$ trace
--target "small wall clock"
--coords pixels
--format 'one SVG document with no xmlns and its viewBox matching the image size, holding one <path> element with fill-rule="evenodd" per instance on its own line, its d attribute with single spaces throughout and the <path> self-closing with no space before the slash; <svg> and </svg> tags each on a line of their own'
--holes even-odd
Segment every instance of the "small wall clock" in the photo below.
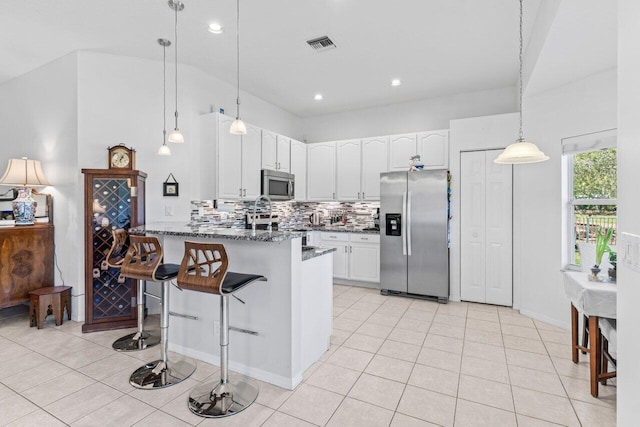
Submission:
<svg viewBox="0 0 640 427">
<path fill-rule="evenodd" d="M 135 149 L 126 147 L 123 143 L 109 148 L 108 147 L 109 167 L 110 169 L 114 169 L 133 170 L 135 167 Z"/>
</svg>

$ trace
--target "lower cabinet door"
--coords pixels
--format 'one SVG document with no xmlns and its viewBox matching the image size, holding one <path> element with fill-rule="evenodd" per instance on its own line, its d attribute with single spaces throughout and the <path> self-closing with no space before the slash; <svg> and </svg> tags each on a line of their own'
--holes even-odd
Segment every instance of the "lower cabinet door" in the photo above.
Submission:
<svg viewBox="0 0 640 427">
<path fill-rule="evenodd" d="M 329 242 L 323 240 L 321 244 L 325 247 L 330 248 L 334 248 L 337 250 L 332 254 L 334 255 L 333 268 L 333 277 L 338 278 L 349 279 L 348 272 L 348 257 L 349 253 L 348 252 L 349 246 L 348 242 Z"/>
<path fill-rule="evenodd" d="M 380 281 L 379 274 L 380 269 L 379 265 L 380 261 L 380 244 L 356 243 L 352 242 L 350 247 L 349 274 L 350 279 L 359 281 L 378 282 Z"/>
</svg>

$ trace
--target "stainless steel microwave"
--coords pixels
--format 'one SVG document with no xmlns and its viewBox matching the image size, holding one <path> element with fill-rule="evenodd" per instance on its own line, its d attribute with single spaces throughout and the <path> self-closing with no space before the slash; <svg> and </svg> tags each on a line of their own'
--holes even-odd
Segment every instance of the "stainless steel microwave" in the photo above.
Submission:
<svg viewBox="0 0 640 427">
<path fill-rule="evenodd" d="M 268 196 L 273 200 L 292 200 L 295 196 L 295 175 L 289 173 L 264 169 L 261 172 L 261 193 Z"/>
</svg>

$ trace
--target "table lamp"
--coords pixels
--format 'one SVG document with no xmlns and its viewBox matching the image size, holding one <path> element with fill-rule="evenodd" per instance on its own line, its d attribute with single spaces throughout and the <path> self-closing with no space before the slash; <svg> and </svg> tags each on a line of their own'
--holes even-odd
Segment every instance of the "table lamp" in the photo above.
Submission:
<svg viewBox="0 0 640 427">
<path fill-rule="evenodd" d="M 19 192 L 18 196 L 13 202 L 13 213 L 16 225 L 33 225 L 37 203 L 33 198 L 31 194 L 31 188 L 49 186 L 50 184 L 43 173 L 40 161 L 28 159 L 24 157 L 20 159 L 9 159 L 9 164 L 4 174 L 0 180 L 0 185 L 4 185 L 17 187 Z"/>
</svg>

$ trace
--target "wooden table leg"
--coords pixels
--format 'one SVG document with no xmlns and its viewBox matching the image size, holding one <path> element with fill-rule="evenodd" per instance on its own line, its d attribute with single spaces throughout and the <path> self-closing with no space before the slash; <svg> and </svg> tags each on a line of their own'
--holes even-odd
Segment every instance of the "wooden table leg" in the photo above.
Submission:
<svg viewBox="0 0 640 427">
<path fill-rule="evenodd" d="M 571 322 L 572 344 L 571 348 L 572 354 L 572 361 L 577 364 L 579 360 L 578 357 L 578 328 L 579 330 L 578 321 L 579 315 L 578 311 L 572 303 L 571 305 Z"/>
<path fill-rule="evenodd" d="M 591 393 L 593 397 L 598 397 L 598 386 L 600 370 L 600 364 L 601 350 L 599 328 L 599 317 L 595 316 L 589 316 L 589 331 L 590 349 L 589 353 L 590 363 L 590 375 Z"/>
</svg>

